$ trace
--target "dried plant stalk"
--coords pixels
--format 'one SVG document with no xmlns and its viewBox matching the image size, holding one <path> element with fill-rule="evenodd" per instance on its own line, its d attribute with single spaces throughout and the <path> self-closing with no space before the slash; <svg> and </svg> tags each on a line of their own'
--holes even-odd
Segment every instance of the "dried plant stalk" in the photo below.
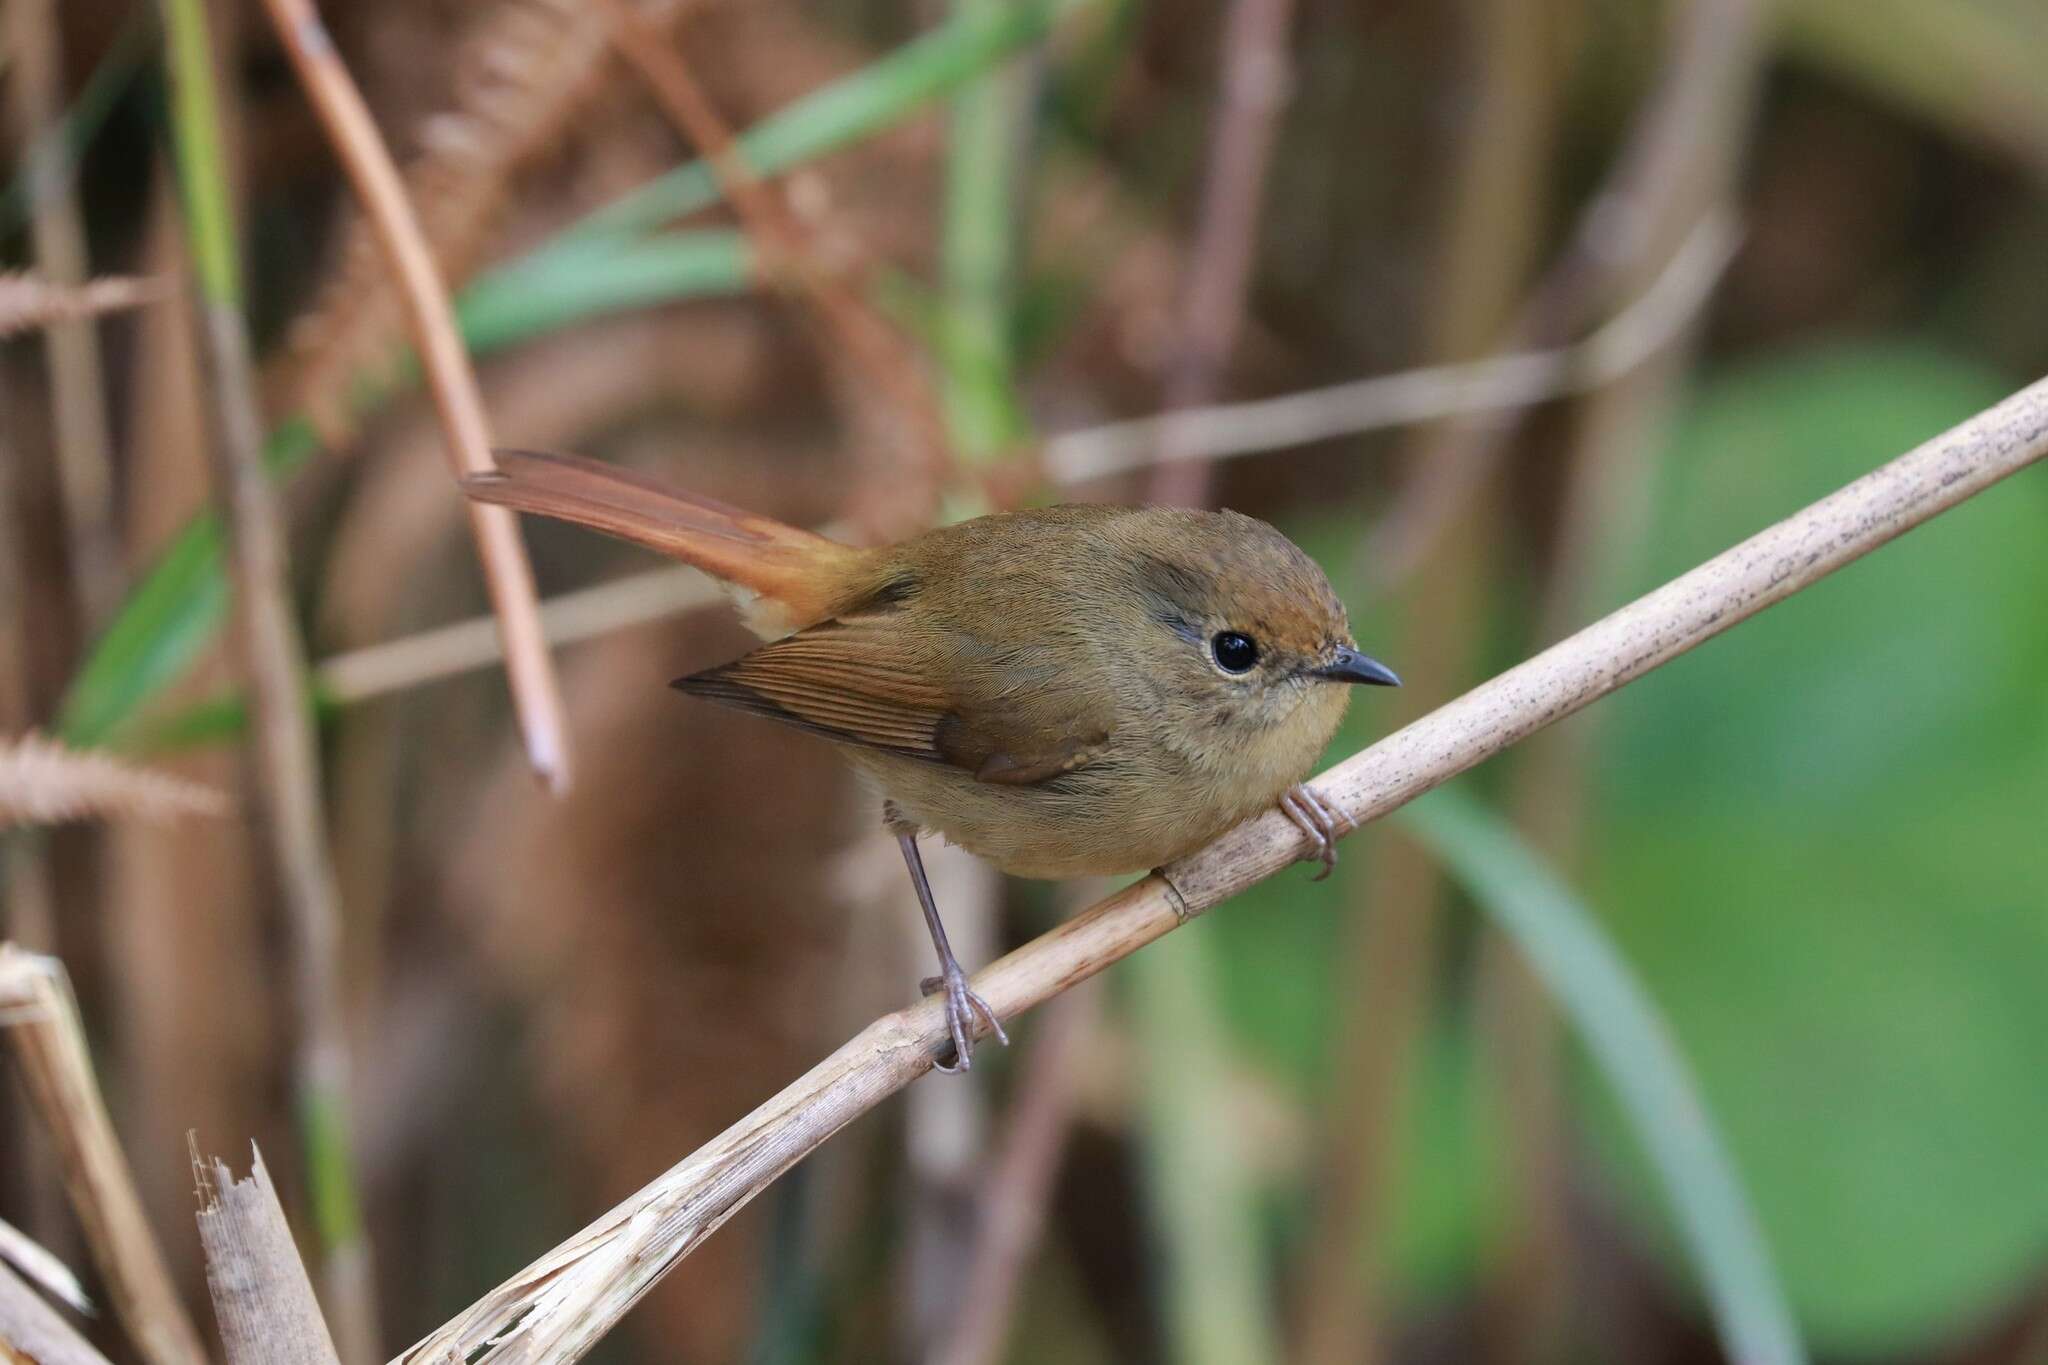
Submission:
<svg viewBox="0 0 2048 1365">
<path fill-rule="evenodd" d="M 1316 782 L 1320 798 L 1355 828 L 1400 806 L 2048 455 L 2048 380 L 2044 380 L 1773 526 L 1339 764 Z M 949 1041 L 941 1001 L 930 999 L 882 1018 L 717 1138 L 396 1359 L 394 1365 L 454 1361 L 534 1364 L 577 1360 L 669 1269 L 772 1181 L 856 1117 L 927 1072 Z M 1311 854 L 1308 838 L 1276 810 L 1240 825 L 1197 853 L 1119 892 L 983 970 L 973 984 L 1007 1018 L 1057 995 L 1236 893 Z"/>
<path fill-rule="evenodd" d="M 165 282 L 150 279 L 113 276 L 92 279 L 73 287 L 56 283 L 29 272 L 0 272 L 0 338 L 58 323 L 84 320 L 109 312 L 136 307 L 162 299 L 170 288 Z"/>
<path fill-rule="evenodd" d="M 110 1365 L 105 1358 L 64 1321 L 34 1290 L 6 1266 L 0 1264 L 0 1365 Z"/>
<path fill-rule="evenodd" d="M 117 1142 L 92 1067 L 75 1001 L 59 961 L 0 943 L 0 1013 L 32 1101 L 54 1139 L 67 1191 L 115 1310 L 144 1359 L 154 1365 L 205 1365 L 198 1333 L 175 1292 L 159 1248 L 144 1219 L 131 1172 Z"/>
<path fill-rule="evenodd" d="M 94 1310 L 90 1299 L 74 1272 L 50 1251 L 7 1222 L 0 1220 L 0 1258 L 44 1292 L 82 1314 L 90 1315 Z"/>
<path fill-rule="evenodd" d="M 451 283 L 466 279 L 478 265 L 519 171 L 560 141 L 563 131 L 599 91 L 611 48 L 610 27 L 581 0 L 502 0 L 485 8 L 473 32 L 464 39 L 449 82 L 455 104 L 433 116 L 424 129 L 423 148 L 404 170 L 404 187 L 438 269 Z M 351 395 L 363 375 L 393 364 L 404 329 L 401 305 L 371 226 L 359 219 L 350 224 L 335 269 L 312 309 L 294 326 L 288 347 L 265 380 L 277 410 L 307 410 L 329 446 L 343 444 L 356 427 Z M 639 12 L 655 23 L 671 17 L 687 0 L 642 0 Z"/>
<path fill-rule="evenodd" d="M 853 363 L 893 399 L 909 433 L 921 448 L 922 461 L 933 477 L 942 477 L 952 466 L 951 447 L 939 401 L 913 350 L 898 330 L 864 302 L 858 290 L 823 266 L 779 186 L 768 184 L 747 164 L 730 127 L 678 49 L 663 40 L 660 31 L 625 0 L 598 0 L 598 8 L 607 12 L 625 56 L 643 78 L 668 117 L 710 165 L 765 261 L 801 290 Z"/>
<path fill-rule="evenodd" d="M 18 825 L 43 825 L 93 819 L 131 819 L 165 821 L 188 815 L 222 815 L 229 807 L 225 795 L 215 789 L 171 775 L 139 768 L 104 752 L 71 750 L 61 743 L 32 732 L 15 740 L 0 740 L 0 831 Z"/>
<path fill-rule="evenodd" d="M 454 320 L 446 288 L 392 161 L 311 0 L 265 0 L 273 23 L 372 223 L 406 305 L 407 317 L 443 427 L 452 468 L 458 476 L 492 470 L 491 442 L 480 391 Z M 558 685 L 541 628 L 532 571 L 513 513 L 471 502 L 467 509 L 493 606 L 505 638 L 508 677 L 530 765 L 552 790 L 565 790 L 569 780 L 567 734 Z"/>
<path fill-rule="evenodd" d="M 201 1200 L 197 1222 L 206 1260 L 207 1277 L 229 1365 L 339 1365 L 337 1354 L 260 1152 L 252 1147 L 252 1175 L 238 1182 L 223 1161 L 202 1162 L 195 1147 L 192 1164 Z"/>
</svg>

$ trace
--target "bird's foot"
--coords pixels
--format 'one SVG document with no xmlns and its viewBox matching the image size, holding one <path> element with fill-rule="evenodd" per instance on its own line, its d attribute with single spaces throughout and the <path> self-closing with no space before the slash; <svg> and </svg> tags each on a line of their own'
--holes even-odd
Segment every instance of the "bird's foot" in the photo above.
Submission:
<svg viewBox="0 0 2048 1365">
<path fill-rule="evenodd" d="M 1351 823 L 1330 809 L 1307 784 L 1297 784 L 1281 795 L 1278 803 L 1280 811 L 1309 838 L 1313 846 L 1312 855 L 1322 863 L 1322 869 L 1313 880 L 1326 879 L 1338 863 L 1336 839 L 1351 828 Z"/>
<path fill-rule="evenodd" d="M 989 1032 L 1006 1047 L 1010 1042 L 992 1008 L 985 999 L 969 987 L 965 973 L 953 962 L 944 967 L 941 975 L 922 979 L 921 990 L 927 996 L 943 991 L 945 995 L 946 1015 L 953 1045 L 951 1065 L 943 1056 L 935 1063 L 938 1070 L 951 1074 L 970 1070 L 974 1033 L 978 1024 L 985 1024 Z"/>
</svg>

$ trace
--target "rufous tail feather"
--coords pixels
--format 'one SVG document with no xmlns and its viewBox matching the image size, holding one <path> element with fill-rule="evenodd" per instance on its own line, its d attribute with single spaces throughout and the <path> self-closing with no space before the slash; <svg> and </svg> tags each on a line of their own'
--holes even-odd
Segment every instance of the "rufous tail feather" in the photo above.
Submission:
<svg viewBox="0 0 2048 1365">
<path fill-rule="evenodd" d="M 497 450 L 497 471 L 464 477 L 463 492 L 477 500 L 584 525 L 642 545 L 699 568 L 740 591 L 741 607 L 753 629 L 772 638 L 835 615 L 864 584 L 863 564 L 870 552 L 711 499 L 680 491 L 645 473 L 582 457 L 516 450 Z"/>
</svg>

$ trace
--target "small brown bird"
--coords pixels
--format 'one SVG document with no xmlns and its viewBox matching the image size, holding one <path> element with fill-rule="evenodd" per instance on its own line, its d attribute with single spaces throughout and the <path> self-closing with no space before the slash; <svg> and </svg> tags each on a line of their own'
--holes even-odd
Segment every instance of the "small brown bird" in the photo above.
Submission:
<svg viewBox="0 0 2048 1365">
<path fill-rule="evenodd" d="M 1074 504 L 984 516 L 877 548 L 858 548 L 671 488 L 631 470 L 574 457 L 501 450 L 498 471 L 464 480 L 470 497 L 586 525 L 647 546 L 709 572 L 734 590 L 749 625 L 770 642 L 726 665 L 676 680 L 675 687 L 832 740 L 884 796 L 884 821 L 899 840 L 941 967 L 923 988 L 945 992 L 956 1070 L 967 1070 L 978 1024 L 1008 1040 L 950 949 L 915 841 L 932 830 L 1012 874 L 1040 879 L 1127 873 L 1163 866 L 1275 803 L 1316 841 L 1326 868 L 1334 863 L 1335 818 L 1301 782 L 1338 727 L 1353 684 L 1399 685 L 1395 673 L 1357 650 L 1343 608 L 1319 566 L 1269 524 L 1232 512 Z"/>
</svg>

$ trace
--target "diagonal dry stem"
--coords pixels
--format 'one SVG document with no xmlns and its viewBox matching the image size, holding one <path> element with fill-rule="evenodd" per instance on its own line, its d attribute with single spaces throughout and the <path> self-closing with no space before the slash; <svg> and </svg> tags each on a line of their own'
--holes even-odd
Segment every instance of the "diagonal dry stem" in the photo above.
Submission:
<svg viewBox="0 0 2048 1365">
<path fill-rule="evenodd" d="M 67 1190 L 111 1302 L 143 1360 L 153 1365 L 204 1365 L 207 1355 L 170 1279 L 160 1248 L 146 1223 L 131 1171 L 118 1143 L 94 1074 L 75 1001 L 61 965 L 53 958 L 25 952 L 11 944 L 0 944 L 0 1018 L 34 1107 L 53 1137 Z"/>
<path fill-rule="evenodd" d="M 445 286 L 405 194 L 403 183 L 361 97 L 310 0 L 264 0 L 271 18 L 375 231 L 404 297 L 409 324 L 448 444 L 451 465 L 458 476 L 492 470 L 491 441 L 479 387 L 455 324 Z M 502 509 L 470 502 L 468 511 L 492 602 L 505 640 L 508 677 L 530 764 L 555 792 L 565 790 L 569 780 L 567 736 L 558 685 L 541 628 L 533 576 L 514 515 Z"/>
<path fill-rule="evenodd" d="M 1406 803 L 2048 455 L 2048 381 L 2042 381 L 1731 549 L 1351 757 L 1315 780 L 1317 794 L 1355 828 Z M 395 1365 L 456 1360 L 503 1365 L 577 1360 L 664 1274 L 770 1183 L 852 1120 L 928 1071 L 949 1041 L 941 1001 L 929 1000 L 878 1020 L 721 1135 L 396 1359 Z M 986 968 L 973 982 L 1001 1017 L 1012 1017 L 1059 994 L 1310 852 L 1308 836 L 1276 809 L 1237 827 L 1202 850 L 1130 886 Z"/>
<path fill-rule="evenodd" d="M 951 447 L 936 393 L 905 338 L 862 299 L 857 290 L 819 261 L 780 186 L 765 182 L 745 161 L 734 134 L 679 50 L 649 20 L 625 0 L 598 0 L 598 7 L 608 14 L 620 51 L 641 76 L 668 117 L 709 164 L 770 269 L 785 276 L 810 302 L 822 323 L 845 348 L 848 358 L 893 399 L 930 475 L 942 478 L 952 467 Z"/>
</svg>

